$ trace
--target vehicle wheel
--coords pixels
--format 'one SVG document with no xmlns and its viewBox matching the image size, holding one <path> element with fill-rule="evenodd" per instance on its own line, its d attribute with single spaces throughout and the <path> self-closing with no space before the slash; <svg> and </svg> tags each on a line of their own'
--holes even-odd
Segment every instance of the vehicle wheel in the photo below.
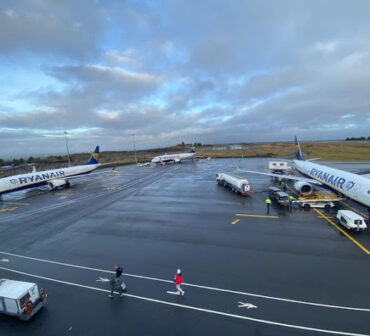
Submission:
<svg viewBox="0 0 370 336">
<path fill-rule="evenodd" d="M 310 207 L 310 205 L 308 204 L 304 204 L 304 208 L 307 209 L 311 208 Z"/>
</svg>

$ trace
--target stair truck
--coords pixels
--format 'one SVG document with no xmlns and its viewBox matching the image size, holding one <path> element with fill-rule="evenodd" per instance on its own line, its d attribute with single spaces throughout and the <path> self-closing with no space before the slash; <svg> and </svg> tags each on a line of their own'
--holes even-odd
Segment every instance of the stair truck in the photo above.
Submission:
<svg viewBox="0 0 370 336">
<path fill-rule="evenodd" d="M 251 189 L 247 179 L 244 178 L 237 175 L 226 173 L 218 173 L 216 176 L 216 180 L 219 186 L 220 185 L 230 188 L 233 192 L 239 193 L 241 195 L 246 197 L 247 193 L 252 194 L 254 193 Z"/>
<path fill-rule="evenodd" d="M 39 290 L 38 285 L 34 283 L 4 279 L 0 279 L 0 313 L 15 316 L 22 320 L 28 320 L 40 310 L 46 303 L 46 293 L 44 289 Z"/>
</svg>

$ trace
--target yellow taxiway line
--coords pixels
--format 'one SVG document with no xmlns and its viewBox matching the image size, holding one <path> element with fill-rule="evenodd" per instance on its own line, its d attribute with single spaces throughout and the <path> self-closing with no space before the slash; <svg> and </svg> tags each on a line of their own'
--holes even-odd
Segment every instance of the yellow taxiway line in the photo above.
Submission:
<svg viewBox="0 0 370 336">
<path fill-rule="evenodd" d="M 0 209 L 0 213 L 1 212 L 13 211 L 17 209 L 19 207 L 12 207 L 8 208 L 4 208 Z"/>
<path fill-rule="evenodd" d="M 273 219 L 279 218 L 279 216 L 265 215 L 249 214 L 236 214 L 237 217 L 248 217 L 265 218 L 272 218 L 270 219 L 275 218 Z"/>
<path fill-rule="evenodd" d="M 323 213 L 318 210 L 315 208 L 312 209 L 315 211 L 321 216 L 325 219 L 331 224 L 339 231 L 343 234 L 360 248 L 367 254 L 370 254 L 370 251 L 361 244 L 345 231 L 336 224 L 329 218 Z"/>
<path fill-rule="evenodd" d="M 231 224 L 233 224 L 233 225 L 239 222 L 239 219 L 234 220 Z"/>
</svg>

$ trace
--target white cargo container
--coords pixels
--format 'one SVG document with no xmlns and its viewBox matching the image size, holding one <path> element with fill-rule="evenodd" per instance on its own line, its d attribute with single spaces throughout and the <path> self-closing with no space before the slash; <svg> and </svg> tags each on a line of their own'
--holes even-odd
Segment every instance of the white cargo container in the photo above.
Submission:
<svg viewBox="0 0 370 336">
<path fill-rule="evenodd" d="M 290 167 L 289 167 L 287 162 L 281 161 L 269 161 L 268 168 L 271 172 L 276 173 L 284 174 L 285 173 L 289 170 L 290 170 Z"/>
<path fill-rule="evenodd" d="M 0 312 L 9 315 L 16 316 L 23 320 L 28 320 L 39 310 L 46 304 L 46 295 L 44 290 L 39 291 L 37 284 L 28 282 L 17 281 L 5 279 L 0 279 Z"/>
<path fill-rule="evenodd" d="M 248 180 L 243 177 L 238 176 L 233 174 L 225 173 L 220 173 L 216 175 L 216 180 L 219 185 L 223 185 L 225 187 L 230 187 L 232 191 L 239 193 L 244 196 L 249 192 L 249 193 L 253 193 L 248 182 Z"/>
</svg>

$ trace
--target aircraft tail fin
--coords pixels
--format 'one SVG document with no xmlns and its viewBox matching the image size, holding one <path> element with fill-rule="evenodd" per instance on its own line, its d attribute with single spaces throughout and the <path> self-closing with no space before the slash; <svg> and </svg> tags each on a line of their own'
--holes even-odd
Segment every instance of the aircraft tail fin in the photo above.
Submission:
<svg viewBox="0 0 370 336">
<path fill-rule="evenodd" d="M 296 160 L 300 160 L 303 161 L 305 160 L 303 154 L 301 150 L 300 145 L 298 141 L 297 136 L 295 136 L 296 152 Z"/>
<path fill-rule="evenodd" d="M 93 153 L 92 153 L 90 158 L 88 162 L 84 163 L 87 165 L 90 164 L 98 164 L 99 162 L 99 146 L 96 146 L 96 147 Z"/>
<path fill-rule="evenodd" d="M 193 147 L 189 152 L 190 153 L 195 153 L 195 151 Z"/>
</svg>

